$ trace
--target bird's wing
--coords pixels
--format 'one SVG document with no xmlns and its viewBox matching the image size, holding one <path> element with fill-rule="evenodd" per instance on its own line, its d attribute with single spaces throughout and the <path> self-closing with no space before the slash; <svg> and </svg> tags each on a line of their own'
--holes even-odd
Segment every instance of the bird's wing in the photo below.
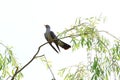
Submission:
<svg viewBox="0 0 120 80">
<path fill-rule="evenodd" d="M 52 39 L 56 39 L 52 42 L 54 42 L 60 52 L 60 50 L 58 44 L 59 39 L 57 37 L 54 33 L 55 32 L 50 31 L 50 32 Z"/>
<path fill-rule="evenodd" d="M 52 48 L 58 53 L 59 53 L 52 44 L 53 43 L 49 43 Z"/>
<path fill-rule="evenodd" d="M 57 39 L 57 36 L 53 33 L 55 32 L 50 31 L 50 32 L 52 39 Z"/>
<path fill-rule="evenodd" d="M 64 42 L 57 38 L 57 36 L 51 31 L 50 33 L 52 38 L 57 40 L 54 41 L 59 51 L 60 51 L 59 47 L 60 46 L 61 47 L 65 49 L 66 50 L 70 48 L 71 46 L 68 44 Z M 58 46 L 58 45 L 59 45 L 59 46 Z"/>
<path fill-rule="evenodd" d="M 52 42 L 49 42 L 49 40 L 46 35 L 45 33 L 44 35 L 45 37 L 48 42 L 53 49 L 58 53 L 58 52 L 54 47 L 52 44 Z"/>
</svg>

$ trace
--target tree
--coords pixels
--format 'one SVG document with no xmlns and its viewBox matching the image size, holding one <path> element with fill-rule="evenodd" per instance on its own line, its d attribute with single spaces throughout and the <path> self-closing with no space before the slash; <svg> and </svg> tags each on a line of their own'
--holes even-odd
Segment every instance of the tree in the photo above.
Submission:
<svg viewBox="0 0 120 80">
<path fill-rule="evenodd" d="M 12 77 L 21 66 L 17 61 L 14 55 L 13 56 L 12 48 L 5 45 L 6 44 L 0 43 L 0 50 L 1 48 L 0 53 L 0 80 L 7 80 Z M 23 76 L 23 75 L 20 71 L 16 78 L 16 80 L 20 80 Z"/>
<path fill-rule="evenodd" d="M 68 67 L 64 68 L 59 71 L 59 75 L 65 78 L 63 79 L 66 80 L 109 80 L 113 73 L 115 79 L 120 79 L 120 63 L 119 65 L 120 59 L 120 41 L 118 38 L 106 31 L 102 30 L 99 31 L 97 28 L 97 25 L 101 23 L 100 22 L 104 21 L 104 18 L 100 16 L 101 17 L 92 17 L 83 19 L 81 18 L 76 19 L 75 25 L 71 26 L 71 28 L 69 29 L 64 30 L 63 32 L 59 33 L 58 37 L 61 39 L 68 38 L 68 36 L 71 40 L 72 45 L 72 49 L 73 51 L 77 50 L 81 48 L 85 48 L 88 53 L 87 55 L 88 57 L 88 63 L 87 65 L 79 63 L 78 65 L 72 65 Z M 39 46 L 37 52 L 33 56 L 30 61 L 25 64 L 24 66 L 20 66 L 20 65 L 16 60 L 11 49 L 3 44 L 4 43 L 0 43 L 3 48 L 4 46 L 3 52 L 0 53 L 0 75 L 1 73 L 0 80 L 11 78 L 9 79 L 13 80 L 19 80 L 21 79 L 23 75 L 21 72 L 27 66 L 31 63 L 34 59 L 39 58 L 43 61 L 45 62 L 53 77 L 53 79 L 51 80 L 56 80 L 52 71 L 50 65 L 45 56 L 46 55 L 37 56 L 40 51 L 41 47 L 42 47 L 49 42 L 46 42 Z M 105 33 L 110 36 L 113 37 L 113 40 L 106 39 L 101 33 Z M 70 71 L 73 69 L 75 69 L 74 73 Z M 92 59 L 91 55 L 95 56 Z"/>
<path fill-rule="evenodd" d="M 65 78 L 63 79 L 66 80 L 110 80 L 110 77 L 113 76 L 114 78 L 114 80 L 119 80 L 120 78 L 120 63 L 119 65 L 120 59 L 120 40 L 116 37 L 108 32 L 103 30 L 99 30 L 98 31 L 97 26 L 103 18 L 103 22 L 104 20 L 104 18 L 100 17 L 99 18 L 95 17 L 90 17 L 92 18 L 87 18 L 83 20 L 79 19 L 77 19 L 76 23 L 69 29 L 67 29 L 61 33 L 60 32 L 60 37 L 64 37 L 68 34 L 71 39 L 72 47 L 73 51 L 74 51 L 81 48 L 86 48 L 87 53 L 88 51 L 87 57 L 88 55 L 88 61 L 87 65 L 83 64 L 74 65 L 64 68 L 59 71 L 59 75 Z M 113 39 L 110 40 L 105 38 L 107 36 L 104 36 L 100 33 L 106 33 L 107 35 L 112 37 Z M 72 72 L 71 72 L 75 67 L 76 71 Z M 94 56 L 92 59 L 91 55 Z"/>
</svg>

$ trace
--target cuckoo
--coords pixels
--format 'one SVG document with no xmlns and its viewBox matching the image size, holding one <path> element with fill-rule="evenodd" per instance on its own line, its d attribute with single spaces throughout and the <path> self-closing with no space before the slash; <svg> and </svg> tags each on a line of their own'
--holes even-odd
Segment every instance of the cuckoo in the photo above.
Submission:
<svg viewBox="0 0 120 80">
<path fill-rule="evenodd" d="M 60 39 L 57 38 L 57 36 L 54 34 L 54 32 L 50 30 L 50 26 L 49 25 L 45 25 L 46 28 L 46 31 L 44 35 L 46 39 L 52 48 L 58 53 L 60 52 L 60 48 L 59 48 L 59 45 L 60 47 L 66 50 L 69 49 L 71 46 L 68 44 L 62 41 Z M 55 45 L 56 45 L 57 49 L 52 45 L 52 43 L 55 43 Z M 57 50 L 57 49 L 59 49 Z M 58 51 L 59 50 L 59 51 Z"/>
</svg>

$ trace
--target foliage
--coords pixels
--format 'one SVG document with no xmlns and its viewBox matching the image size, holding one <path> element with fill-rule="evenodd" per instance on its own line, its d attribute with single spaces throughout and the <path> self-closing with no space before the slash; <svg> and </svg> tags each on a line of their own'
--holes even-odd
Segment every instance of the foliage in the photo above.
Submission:
<svg viewBox="0 0 120 80">
<path fill-rule="evenodd" d="M 86 70 L 85 65 L 83 65 L 80 63 L 77 65 L 75 65 L 64 68 L 60 70 L 58 74 L 62 77 L 64 77 L 65 80 L 75 80 L 73 79 L 80 80 L 87 79 L 88 77 L 89 76 L 85 74 L 87 74 L 87 68 Z"/>
<path fill-rule="evenodd" d="M 72 47 L 73 51 L 74 51 L 80 48 L 86 48 L 86 51 L 89 52 L 88 56 L 89 58 L 88 65 L 87 65 L 83 66 L 84 64 L 79 64 L 76 66 L 82 66 L 84 67 L 77 67 L 75 72 L 71 72 L 73 67 L 73 66 L 61 69 L 59 72 L 59 75 L 65 78 L 63 79 L 66 80 L 108 80 L 112 77 L 110 76 L 114 76 L 114 78 L 120 80 L 120 63 L 119 65 L 120 59 L 120 40 L 111 34 L 104 30 L 100 31 L 97 29 L 97 25 L 101 23 L 100 22 L 104 21 L 104 18 L 100 16 L 101 17 L 92 17 L 84 19 L 79 18 L 79 19 L 76 20 L 75 25 L 71 26 L 71 28 L 69 29 L 67 29 L 61 33 L 60 33 L 58 37 L 65 37 L 67 36 L 71 38 Z M 115 40 L 113 41 L 105 38 L 101 33 L 102 32 L 103 32 L 107 34 L 112 36 Z M 94 57 L 95 58 L 89 57 L 89 56 L 90 55 L 92 54 Z"/>
<path fill-rule="evenodd" d="M 72 49 L 73 51 L 77 50 L 81 48 L 85 48 L 88 53 L 87 55 L 88 57 L 87 65 L 79 63 L 80 64 L 70 66 L 64 68 L 59 71 L 59 75 L 62 77 L 64 77 L 64 80 L 108 80 L 112 77 L 110 76 L 114 76 L 115 80 L 120 80 L 120 40 L 113 35 L 107 32 L 108 31 L 101 30 L 101 31 L 97 29 L 98 24 L 103 21 L 104 22 L 105 20 L 106 19 L 100 16 L 101 17 L 92 17 L 83 19 L 81 18 L 76 19 L 75 25 L 72 25 L 70 29 L 67 29 L 58 35 L 59 38 L 66 38 L 70 37 L 72 45 Z M 47 67 L 50 71 L 53 77 L 53 79 L 51 80 L 55 80 L 54 74 L 53 73 L 51 69 L 51 65 L 49 61 L 46 59 L 45 55 L 37 56 L 39 52 L 41 47 L 48 43 L 49 42 L 46 42 L 38 47 L 38 49 L 34 56 L 31 59 L 31 60 L 22 67 L 20 65 L 16 60 L 15 56 L 13 54 L 11 47 L 6 46 L 2 43 L 0 43 L 0 80 L 9 80 L 7 79 L 16 80 L 20 80 L 23 76 L 21 72 L 24 68 L 30 64 L 35 58 L 40 58 L 41 61 L 45 62 Z M 105 39 L 107 38 L 100 33 L 103 32 L 113 37 L 114 39 L 114 41 L 107 39 Z M 89 55 L 93 55 L 93 59 L 91 56 Z"/>
<path fill-rule="evenodd" d="M 0 49 L 1 47 L 0 52 L 0 80 L 2 80 L 6 79 L 6 80 L 12 77 L 13 73 L 14 74 L 16 69 L 20 67 L 20 66 L 16 60 L 15 56 L 13 54 L 11 47 L 8 47 L 3 44 L 4 43 L 0 43 Z M 23 73 L 19 73 L 16 78 L 16 80 L 20 80 L 23 75 L 21 74 Z"/>
</svg>

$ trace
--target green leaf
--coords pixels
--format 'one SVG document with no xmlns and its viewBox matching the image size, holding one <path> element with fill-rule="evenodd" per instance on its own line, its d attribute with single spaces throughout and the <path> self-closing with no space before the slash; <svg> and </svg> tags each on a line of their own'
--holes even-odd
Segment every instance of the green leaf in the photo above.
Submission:
<svg viewBox="0 0 120 80">
<path fill-rule="evenodd" d="M 63 69 L 59 70 L 58 76 L 59 74 L 62 78 L 66 70 L 66 68 L 62 68 Z"/>
<path fill-rule="evenodd" d="M 98 60 L 97 58 L 94 58 L 94 62 L 92 68 L 94 70 L 97 68 Z"/>
<path fill-rule="evenodd" d="M 85 44 L 85 40 L 82 36 L 81 41 L 81 46 L 83 47 Z"/>
</svg>

